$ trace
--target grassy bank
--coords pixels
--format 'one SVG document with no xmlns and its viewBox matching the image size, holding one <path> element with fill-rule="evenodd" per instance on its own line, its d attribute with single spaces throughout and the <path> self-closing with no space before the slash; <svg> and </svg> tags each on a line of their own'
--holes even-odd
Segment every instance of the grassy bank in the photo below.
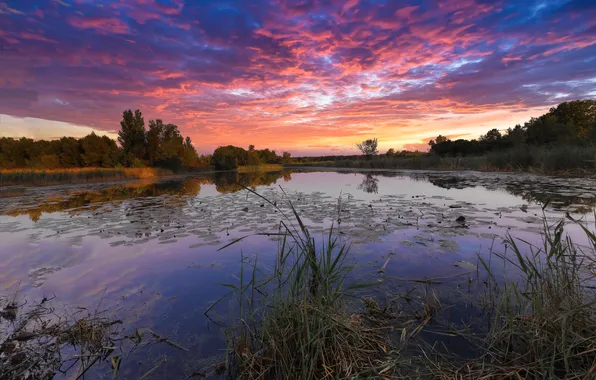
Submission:
<svg viewBox="0 0 596 380">
<path fill-rule="evenodd" d="M 376 156 L 368 159 L 364 157 L 357 160 L 343 160 L 293 164 L 290 166 L 354 168 L 373 169 L 453 170 L 504 171 L 515 171 L 557 174 L 586 173 L 596 172 L 596 147 L 561 146 L 557 147 L 542 147 L 526 146 L 504 151 L 493 152 L 483 156 L 449 157 L 443 157 L 435 155 L 409 156 Z"/>
<path fill-rule="evenodd" d="M 152 168 L 74 168 L 72 169 L 51 169 L 47 170 L 27 169 L 20 169 L 0 170 L 0 186 L 17 185 L 27 184 L 28 185 L 46 185 L 66 183 L 84 183 L 121 180 L 134 179 L 147 179 L 162 176 L 173 175 L 172 171 L 164 169 Z"/>
<path fill-rule="evenodd" d="M 563 222 L 555 226 L 545 225 L 545 239 L 542 247 L 535 247 L 530 254 L 524 255 L 518 246 L 521 242 L 506 236 L 510 254 L 491 253 L 492 262 L 479 257 L 479 270 L 475 281 L 485 289 L 477 301 L 487 319 L 483 328 L 446 324 L 443 334 L 465 340 L 473 351 L 464 357 L 457 356 L 446 346 L 421 335 L 429 325 L 435 330 L 441 322 L 439 315 L 447 313 L 451 306 L 430 289 L 430 282 L 424 285 L 424 295 L 417 306 L 410 296 L 394 295 L 393 301 L 383 306 L 375 299 L 359 299 L 354 290 L 368 285 L 345 286 L 351 270 L 347 262 L 349 246 L 339 246 L 332 230 L 321 246 L 317 245 L 291 204 L 291 219 L 281 224 L 277 264 L 270 270 L 262 270 L 254 260 L 251 268 L 242 268 L 238 284 L 228 284 L 240 314 L 225 330 L 228 343 L 227 367 L 231 378 L 256 379 L 363 379 L 382 378 L 463 379 L 539 379 L 552 378 L 587 379 L 596 377 L 596 298 L 594 283 L 596 276 L 596 236 L 588 227 L 580 225 L 587 238 L 588 246 L 580 246 L 564 237 Z M 509 264 L 519 272 L 510 279 L 496 278 L 492 268 Z"/>
</svg>

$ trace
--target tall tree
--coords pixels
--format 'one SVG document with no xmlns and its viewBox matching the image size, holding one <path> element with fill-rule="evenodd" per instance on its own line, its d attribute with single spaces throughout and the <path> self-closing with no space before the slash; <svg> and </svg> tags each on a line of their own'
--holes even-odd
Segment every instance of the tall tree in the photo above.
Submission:
<svg viewBox="0 0 596 380">
<path fill-rule="evenodd" d="M 197 151 L 192 143 L 191 138 L 187 136 L 184 143 L 183 164 L 186 167 L 197 167 L 199 164 L 199 157 Z"/>
<path fill-rule="evenodd" d="M 150 167 L 151 166 L 155 166 L 163 154 L 162 149 L 162 144 L 164 129 L 164 125 L 161 119 L 155 120 L 150 120 L 149 125 L 149 129 L 147 133 L 147 154 Z"/>
<path fill-rule="evenodd" d="M 123 150 L 126 164 L 130 166 L 141 164 L 145 158 L 146 152 L 146 133 L 144 119 L 140 110 L 137 109 L 133 114 L 132 110 L 127 110 L 123 112 L 122 122 L 120 122 L 121 128 L 118 134 L 118 141 Z"/>
<path fill-rule="evenodd" d="M 596 100 L 576 100 L 574 101 L 564 102 L 550 109 L 548 115 L 552 115 L 559 124 L 574 125 L 575 137 L 581 140 L 589 138 L 590 134 L 590 130 L 595 123 L 596 125 Z"/>
</svg>

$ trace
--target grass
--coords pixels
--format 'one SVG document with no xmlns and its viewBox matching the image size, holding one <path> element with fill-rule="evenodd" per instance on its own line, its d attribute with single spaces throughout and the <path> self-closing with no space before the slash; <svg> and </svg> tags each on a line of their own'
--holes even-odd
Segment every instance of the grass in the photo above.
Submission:
<svg viewBox="0 0 596 380">
<path fill-rule="evenodd" d="M 56 314 L 50 300 L 44 298 L 41 302 L 32 306 L 18 305 L 15 300 L 0 300 L 0 379 L 51 379 L 59 372 L 66 374 L 76 374 L 76 378 L 82 377 L 91 367 L 115 353 L 117 336 L 120 332 L 121 321 L 106 317 L 104 313 L 80 308 L 68 316 Z M 113 355 L 110 359 L 116 373 L 120 362 L 120 355 Z M 65 350 L 73 353 L 65 356 Z"/>
<path fill-rule="evenodd" d="M 525 146 L 504 151 L 492 152 L 482 156 L 450 157 L 442 157 L 428 154 L 417 156 L 397 156 L 389 157 L 382 155 L 376 156 L 369 159 L 364 158 L 356 160 L 343 160 L 302 164 L 294 164 L 289 166 L 304 166 L 374 169 L 453 170 L 504 171 L 525 171 L 543 173 L 556 173 L 560 174 L 573 173 L 590 173 L 596 171 L 596 147 L 586 146 L 567 146 L 545 147 Z"/>
<path fill-rule="evenodd" d="M 122 363 L 137 349 L 155 345 L 167 345 L 181 351 L 188 351 L 175 342 L 148 329 L 130 331 L 124 327 L 124 322 L 109 315 L 107 310 L 101 308 L 105 290 L 96 309 L 69 306 L 62 311 L 56 310 L 53 299 L 44 298 L 39 302 L 29 306 L 25 300 L 19 304 L 16 293 L 12 299 L 0 296 L 0 379 L 7 380 L 37 379 L 68 378 L 76 379 L 97 378 L 98 372 L 92 373 L 99 367 L 110 374 L 112 379 L 119 378 Z M 166 356 L 138 379 L 146 379 L 166 361 Z"/>
<path fill-rule="evenodd" d="M 229 295 L 215 302 L 207 312 L 224 299 L 231 296 L 236 300 L 239 312 L 238 321 L 227 326 L 226 335 L 229 344 L 227 368 L 232 377 L 246 379 L 322 379 L 348 378 L 375 371 L 387 354 L 389 329 L 385 326 L 376 326 L 355 314 L 350 312 L 347 301 L 349 291 L 356 287 L 345 286 L 344 282 L 351 269 L 345 262 L 349 250 L 347 246 L 338 246 L 337 240 L 330 231 L 324 244 L 318 246 L 291 204 L 289 210 L 297 225 L 292 224 L 291 219 L 278 205 L 264 198 L 287 218 L 280 226 L 279 253 L 275 264 L 270 273 L 265 274 L 258 268 L 256 259 L 249 271 L 241 270 L 238 284 L 223 284 L 232 289 Z M 222 249 L 239 242 L 241 237 Z"/>
<path fill-rule="evenodd" d="M 493 317 L 487 334 L 480 339 L 467 335 L 471 342 L 476 345 L 479 356 L 459 366 L 450 365 L 448 360 L 441 360 L 434 364 L 436 378 L 481 379 L 547 379 L 561 378 L 570 379 L 590 379 L 596 377 L 596 255 L 596 235 L 585 226 L 580 225 L 587 237 L 588 247 L 582 248 L 567 237 L 563 237 L 563 221 L 552 227 L 545 225 L 545 244 L 526 256 L 522 254 L 516 241 L 509 236 L 507 240 L 514 254 L 513 258 L 499 255 L 501 259 L 515 266 L 521 274 L 521 279 L 504 281 L 500 286 L 487 262 L 481 261 L 490 278 L 491 297 L 488 309 Z"/>
<path fill-rule="evenodd" d="M 243 267 L 237 284 L 224 284 L 238 305 L 239 315 L 225 330 L 228 343 L 228 372 L 232 378 L 253 379 L 360 379 L 371 378 L 478 379 L 590 379 L 596 377 L 596 237 L 591 230 L 576 221 L 585 233 L 589 246 L 581 246 L 564 236 L 564 221 L 552 226 L 546 224 L 544 245 L 524 255 L 517 241 L 509 236 L 506 243 L 513 255 L 497 254 L 490 265 L 479 255 L 480 267 L 486 271 L 486 289 L 482 303 L 485 315 L 491 316 L 485 329 L 458 329 L 449 324 L 449 335 L 463 338 L 472 348 L 472 353 L 462 359 L 436 341 L 422 340 L 420 333 L 429 325 L 438 323 L 437 315 L 450 306 L 441 304 L 440 297 L 430 290 L 431 282 L 424 284 L 425 294 L 410 311 L 392 302 L 382 307 L 376 299 L 355 297 L 355 287 L 344 286 L 352 268 L 346 262 L 349 247 L 339 245 L 331 230 L 322 246 L 318 247 L 290 203 L 289 214 L 296 220 L 297 228 L 288 221 L 281 223 L 279 248 L 276 263 L 270 270 L 262 270 L 255 259 L 249 269 Z M 518 272 L 512 279 L 495 278 L 492 266 L 512 265 Z M 395 295 L 394 300 L 400 299 L 411 306 L 413 297 Z M 224 248 L 240 242 L 240 238 Z"/>
<path fill-rule="evenodd" d="M 16 185 L 20 184 L 37 185 L 47 185 L 74 182 L 74 183 L 107 181 L 131 179 L 145 179 L 174 174 L 169 170 L 153 168 L 73 168 L 69 169 L 0 169 L 0 186 Z"/>
</svg>

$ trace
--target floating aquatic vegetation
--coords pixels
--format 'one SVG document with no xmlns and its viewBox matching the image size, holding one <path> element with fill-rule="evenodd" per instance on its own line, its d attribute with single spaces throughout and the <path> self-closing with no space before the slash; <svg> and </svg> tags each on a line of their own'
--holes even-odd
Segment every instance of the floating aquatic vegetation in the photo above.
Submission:
<svg viewBox="0 0 596 380">
<path fill-rule="evenodd" d="M 453 240 L 439 240 L 438 242 L 441 248 L 442 248 L 448 251 L 455 252 L 459 251 L 459 246 L 457 242 Z"/>
<path fill-rule="evenodd" d="M 43 285 L 47 277 L 53 273 L 58 271 L 62 269 L 61 267 L 57 266 L 52 266 L 48 267 L 42 267 L 30 270 L 29 272 L 29 276 L 32 286 L 39 287 Z"/>
</svg>

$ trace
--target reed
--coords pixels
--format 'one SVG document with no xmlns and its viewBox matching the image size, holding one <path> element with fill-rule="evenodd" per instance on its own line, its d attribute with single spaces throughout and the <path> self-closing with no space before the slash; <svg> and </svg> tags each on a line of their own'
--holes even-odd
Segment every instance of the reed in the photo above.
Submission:
<svg viewBox="0 0 596 380">
<path fill-rule="evenodd" d="M 30 185 L 46 185 L 66 183 L 84 183 L 106 181 L 132 179 L 145 179 L 174 174 L 173 172 L 164 169 L 152 168 L 70 168 L 66 169 L 0 169 L 0 186 L 17 185 L 23 184 Z"/>
<path fill-rule="evenodd" d="M 447 335 L 464 338 L 472 348 L 470 356 L 458 357 L 449 348 L 422 338 L 421 332 L 431 325 L 436 329 L 441 323 L 439 315 L 452 306 L 430 289 L 434 281 L 421 281 L 424 291 L 421 296 L 397 295 L 386 306 L 380 306 L 377 299 L 357 297 L 356 289 L 370 285 L 347 286 L 352 268 L 347 261 L 349 247 L 339 245 L 331 230 L 321 246 L 317 245 L 290 202 L 288 216 L 278 207 L 286 219 L 276 234 L 280 239 L 276 263 L 271 270 L 263 270 L 254 259 L 248 268 L 244 257 L 238 283 L 222 284 L 232 291 L 213 304 L 206 313 L 229 296 L 235 300 L 239 314 L 225 329 L 228 345 L 227 368 L 231 378 L 253 379 L 388 378 L 452 379 L 587 379 L 596 377 L 596 235 L 585 225 L 568 217 L 567 222 L 576 223 L 585 233 L 588 245 L 580 245 L 564 235 L 565 220 L 553 226 L 544 223 L 544 244 L 524 254 L 519 241 L 509 236 L 505 238 L 513 256 L 491 252 L 492 262 L 478 256 L 480 268 L 484 268 L 487 278 L 478 282 L 486 284 L 486 294 L 479 294 L 485 314 L 491 316 L 487 327 L 459 331 L 449 322 Z M 497 278 L 492 268 L 505 263 L 517 269 L 513 278 Z M 233 246 L 245 238 L 240 238 L 223 248 Z M 296 226 L 290 223 L 289 217 L 295 218 Z"/>
<path fill-rule="evenodd" d="M 332 229 L 320 247 L 315 241 L 290 202 L 288 216 L 277 204 L 263 198 L 267 202 L 275 206 L 287 219 L 280 224 L 280 232 L 275 234 L 280 238 L 277 260 L 271 271 L 263 272 L 255 260 L 250 268 L 241 268 L 238 284 L 222 284 L 233 290 L 216 302 L 206 311 L 207 315 L 219 302 L 230 297 L 235 300 L 239 314 L 237 319 L 226 327 L 225 332 L 229 347 L 227 363 L 228 372 L 233 378 L 252 379 L 300 379 L 349 378 L 379 371 L 379 366 L 387 355 L 389 328 L 376 326 L 358 315 L 351 313 L 346 302 L 349 292 L 363 285 L 346 286 L 345 281 L 352 268 L 346 262 L 349 246 L 339 245 Z M 241 238 L 222 248 L 226 248 L 239 242 Z M 291 222 L 292 217 L 296 225 Z"/>
<path fill-rule="evenodd" d="M 580 224 L 587 237 L 588 245 L 583 247 L 564 235 L 563 221 L 554 226 L 545 225 L 545 237 L 543 246 L 524 256 L 519 247 L 520 242 L 508 236 L 507 241 L 514 255 L 495 254 L 503 261 L 514 266 L 520 274 L 519 278 L 501 281 L 495 277 L 491 265 L 479 257 L 481 263 L 488 275 L 487 286 L 489 290 L 487 311 L 492 317 L 487 334 L 479 336 L 468 333 L 462 333 L 476 348 L 477 356 L 464 362 L 448 355 L 437 355 L 427 364 L 431 377 L 442 379 L 590 379 L 596 378 L 596 236 L 587 226 Z M 578 222 L 568 217 L 574 224 Z"/>
<path fill-rule="evenodd" d="M 561 145 L 552 147 L 545 147 L 525 146 L 502 151 L 491 152 L 482 156 L 444 157 L 428 154 L 416 156 L 386 156 L 382 155 L 369 158 L 306 163 L 302 164 L 293 164 L 288 166 L 323 167 L 373 169 L 402 169 L 425 170 L 468 170 L 512 172 L 532 172 L 553 174 L 592 173 L 596 171 L 596 146 L 571 146 Z"/>
</svg>

